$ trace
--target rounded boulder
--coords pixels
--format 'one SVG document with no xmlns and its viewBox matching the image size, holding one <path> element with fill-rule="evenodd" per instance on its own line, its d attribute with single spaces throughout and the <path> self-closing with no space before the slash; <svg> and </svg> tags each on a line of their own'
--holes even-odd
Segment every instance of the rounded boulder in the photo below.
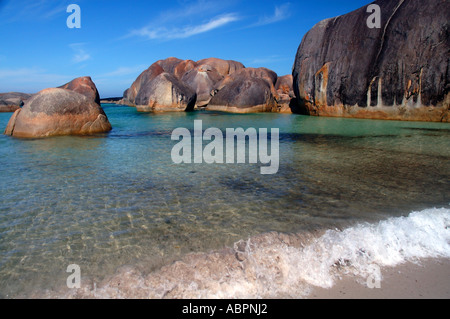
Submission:
<svg viewBox="0 0 450 319">
<path fill-rule="evenodd" d="M 67 135 L 82 135 L 106 132 L 111 131 L 111 125 L 101 106 L 92 99 L 82 94 L 67 89 L 55 88 L 49 88 L 41 91 L 28 100 L 23 107 L 15 112 L 8 123 L 5 134 L 11 136 L 28 138 Z"/>
</svg>

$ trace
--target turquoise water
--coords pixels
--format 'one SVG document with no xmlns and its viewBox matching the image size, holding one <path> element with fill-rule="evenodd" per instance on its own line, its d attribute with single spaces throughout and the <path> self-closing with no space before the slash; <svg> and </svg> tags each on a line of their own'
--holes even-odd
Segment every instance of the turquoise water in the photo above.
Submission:
<svg viewBox="0 0 450 319">
<path fill-rule="evenodd" d="M 53 289 L 66 284 L 68 264 L 79 264 L 82 270 L 82 276 L 96 281 L 113 274 L 122 265 L 133 265 L 149 273 L 191 252 L 204 252 L 232 245 L 239 240 L 271 231 L 289 233 L 346 227 L 360 221 L 374 222 L 393 216 L 405 216 L 413 210 L 421 210 L 432 207 L 448 207 L 450 200 L 450 130 L 449 124 L 324 118 L 277 114 L 238 115 L 209 112 L 166 114 L 138 114 L 134 108 L 103 104 L 113 128 L 110 133 L 87 137 L 60 137 L 26 140 L 0 135 L 0 297 L 7 298 L 24 295 L 37 290 Z M 194 128 L 194 120 L 202 120 L 204 128 L 280 128 L 280 167 L 277 175 L 260 175 L 260 164 L 172 164 L 171 149 L 177 142 L 171 140 L 172 130 L 178 127 Z M 0 113 L 0 131 L 5 128 L 12 113 Z"/>
</svg>

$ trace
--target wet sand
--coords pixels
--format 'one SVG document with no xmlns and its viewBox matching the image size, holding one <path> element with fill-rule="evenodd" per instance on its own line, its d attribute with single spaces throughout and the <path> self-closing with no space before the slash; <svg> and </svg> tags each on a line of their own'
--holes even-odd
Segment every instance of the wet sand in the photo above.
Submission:
<svg viewBox="0 0 450 319">
<path fill-rule="evenodd" d="M 344 277 L 340 280 L 330 289 L 315 288 L 308 298 L 313 299 L 450 299 L 450 259 L 428 259 L 420 262 L 421 264 L 407 263 L 391 268 L 382 268 L 381 271 L 382 276 L 381 287 L 370 289 L 364 281 L 350 277 Z"/>
</svg>

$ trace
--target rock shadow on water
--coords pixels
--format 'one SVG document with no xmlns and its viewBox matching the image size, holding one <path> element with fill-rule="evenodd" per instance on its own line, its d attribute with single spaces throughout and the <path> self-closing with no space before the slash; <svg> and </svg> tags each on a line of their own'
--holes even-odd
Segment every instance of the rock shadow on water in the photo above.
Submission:
<svg viewBox="0 0 450 319">
<path fill-rule="evenodd" d="M 399 138 L 399 136 L 392 134 L 361 135 L 350 136 L 331 134 L 309 133 L 297 133 L 293 132 L 287 133 L 280 132 L 280 142 L 302 142 L 314 144 L 316 143 L 333 142 L 350 142 L 356 140 L 368 139 L 377 138 L 383 138 L 388 139 Z"/>
<path fill-rule="evenodd" d="M 129 139 L 141 138 L 154 137 L 168 137 L 170 138 L 172 134 L 172 131 L 168 130 L 162 130 L 140 131 L 132 132 L 134 131 L 124 132 L 115 132 L 114 130 L 108 135 L 112 138 Z"/>
<path fill-rule="evenodd" d="M 262 196 L 277 197 L 287 195 L 287 192 L 280 189 L 274 187 L 270 187 L 261 183 L 254 179 L 244 178 L 223 177 L 218 180 L 219 184 L 237 193 L 244 194 L 249 194 L 254 195 L 259 197 Z"/>
<path fill-rule="evenodd" d="M 408 127 L 403 127 L 400 129 L 409 130 L 419 131 L 428 132 L 440 132 L 448 134 L 450 134 L 450 129 L 438 128 L 426 128 Z"/>
</svg>

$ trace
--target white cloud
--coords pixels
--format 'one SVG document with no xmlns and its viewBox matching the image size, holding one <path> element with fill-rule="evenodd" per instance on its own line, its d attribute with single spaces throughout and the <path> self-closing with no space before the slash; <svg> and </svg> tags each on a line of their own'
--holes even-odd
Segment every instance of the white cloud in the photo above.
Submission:
<svg viewBox="0 0 450 319">
<path fill-rule="evenodd" d="M 84 48 L 85 43 L 74 43 L 69 45 L 70 47 L 74 52 L 74 54 L 72 58 L 72 62 L 77 64 L 91 59 L 91 57 L 90 55 Z"/>
<path fill-rule="evenodd" d="M 54 19 L 59 15 L 63 14 L 67 6 L 66 1 L 56 0 L 23 0 L 21 1 L 7 1 L 5 5 L 0 12 L 1 19 L 0 23 L 3 24 L 11 23 L 25 20 L 30 21 Z"/>
<path fill-rule="evenodd" d="M 179 37 L 183 38 L 188 37 L 202 33 L 207 32 L 225 25 L 227 24 L 238 20 L 237 16 L 234 14 L 229 14 L 219 17 L 217 17 L 206 23 L 205 24 L 193 27 L 185 27 L 183 31 L 179 36 Z"/>
<path fill-rule="evenodd" d="M 167 40 L 187 38 L 203 33 L 208 32 L 226 25 L 235 21 L 239 20 L 238 16 L 234 13 L 230 13 L 224 15 L 218 16 L 203 24 L 193 26 L 191 25 L 187 25 L 179 28 L 175 27 L 171 28 L 163 27 L 145 27 L 138 30 L 133 30 L 130 34 L 130 36 L 140 36 L 145 37 L 152 40 L 157 39 L 163 39 Z"/>
<path fill-rule="evenodd" d="M 260 18 L 258 22 L 251 26 L 261 26 L 275 23 L 289 18 L 291 14 L 290 11 L 291 5 L 290 3 L 286 3 L 280 6 L 276 6 L 274 12 L 271 16 L 267 16 Z"/>
<path fill-rule="evenodd" d="M 186 20 L 196 21 L 204 18 L 213 16 L 217 16 L 224 12 L 234 1 L 230 0 L 226 1 L 208 0 L 198 0 L 196 1 L 177 1 L 177 6 L 161 12 L 154 17 L 149 25 L 154 26 L 165 25 L 170 24 L 171 26 L 174 22 Z"/>
<path fill-rule="evenodd" d="M 226 1 L 206 0 L 199 0 L 195 1 L 183 1 L 176 7 L 155 14 L 150 23 L 143 27 L 134 29 L 121 39 L 132 37 L 140 37 L 151 40 L 169 40 L 187 38 L 203 33 L 208 32 L 238 20 L 240 18 L 234 13 L 224 13 L 226 9 L 236 1 L 232 0 Z M 198 23 L 198 21 L 203 21 L 203 23 Z"/>
<path fill-rule="evenodd" d="M 88 60 L 92 58 L 91 57 L 87 52 L 82 49 L 79 49 L 77 53 L 74 55 L 73 60 L 74 63 L 80 63 Z"/>
</svg>

